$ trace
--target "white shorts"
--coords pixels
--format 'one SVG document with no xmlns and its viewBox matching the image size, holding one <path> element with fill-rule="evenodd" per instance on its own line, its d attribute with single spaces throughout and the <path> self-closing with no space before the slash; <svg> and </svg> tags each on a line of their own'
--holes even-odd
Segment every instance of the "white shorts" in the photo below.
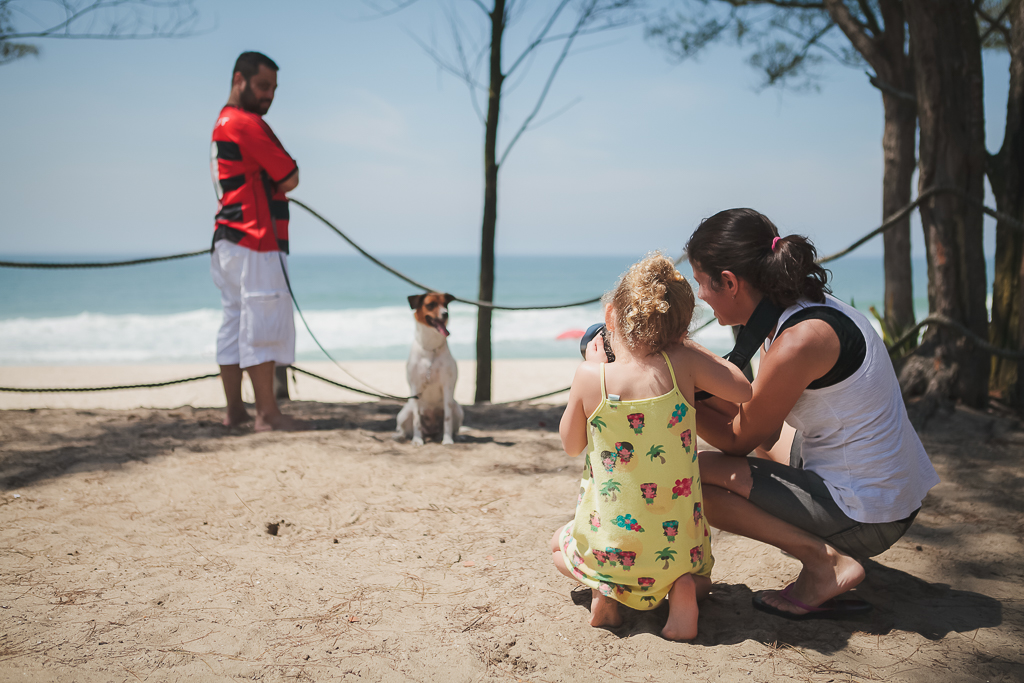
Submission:
<svg viewBox="0 0 1024 683">
<path fill-rule="evenodd" d="M 292 302 L 282 268 L 286 263 L 286 255 L 279 252 L 257 252 L 225 240 L 215 242 L 211 263 L 211 274 L 221 293 L 223 317 L 217 340 L 217 364 L 222 365 L 237 365 L 246 368 L 273 361 L 280 365 L 289 365 L 294 362 L 295 332 Z"/>
</svg>

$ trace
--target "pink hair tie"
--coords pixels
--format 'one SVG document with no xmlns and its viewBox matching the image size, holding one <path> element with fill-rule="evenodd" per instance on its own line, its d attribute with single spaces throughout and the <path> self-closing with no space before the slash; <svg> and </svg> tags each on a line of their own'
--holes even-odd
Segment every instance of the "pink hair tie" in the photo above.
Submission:
<svg viewBox="0 0 1024 683">
<path fill-rule="evenodd" d="M 780 241 L 781 237 L 777 236 L 772 241 L 771 249 L 774 253 L 774 251 L 778 242 Z"/>
</svg>

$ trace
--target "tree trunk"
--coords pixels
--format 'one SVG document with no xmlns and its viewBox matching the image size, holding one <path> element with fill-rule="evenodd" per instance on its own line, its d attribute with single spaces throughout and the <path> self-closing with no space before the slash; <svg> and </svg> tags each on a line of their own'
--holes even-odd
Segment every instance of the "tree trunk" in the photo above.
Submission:
<svg viewBox="0 0 1024 683">
<path fill-rule="evenodd" d="M 883 139 L 884 159 L 883 184 L 883 218 L 887 218 L 911 202 L 912 177 L 916 166 L 915 150 L 917 119 L 916 104 L 887 93 L 883 93 L 885 120 Z M 897 336 L 914 325 L 915 317 L 913 302 L 910 226 L 910 215 L 883 234 L 885 291 L 885 318 L 889 327 Z"/>
<path fill-rule="evenodd" d="M 1024 95 L 1024 2 L 1018 2 L 1010 11 L 1011 35 L 1010 46 L 1010 82 L 1003 144 L 998 154 L 989 157 L 988 176 L 996 201 L 997 210 L 1024 221 Z M 1024 234 L 1000 220 L 996 227 L 996 245 L 992 316 L 989 339 L 997 348 L 1024 349 L 1024 322 L 1021 315 L 1021 306 L 1024 289 Z M 993 390 L 1011 405 L 1024 410 L 1024 373 L 1020 369 L 1020 361 L 993 356 L 990 381 Z"/>
<path fill-rule="evenodd" d="M 919 192 L 938 186 L 958 188 L 980 204 L 982 200 L 985 161 L 983 95 L 980 43 L 973 8 L 969 0 L 904 0 L 914 68 L 920 133 Z M 982 237 L 982 211 L 977 204 L 951 192 L 934 195 L 920 206 L 928 258 L 930 310 L 958 321 L 983 338 L 987 336 L 986 282 Z M 903 368 L 901 382 L 910 394 L 923 387 L 924 396 L 936 404 L 954 398 L 976 408 L 986 404 L 989 367 L 987 355 L 950 328 L 931 326 L 914 359 Z"/>
<path fill-rule="evenodd" d="M 485 137 L 485 187 L 480 262 L 479 301 L 493 302 L 494 282 L 495 241 L 497 210 L 498 169 L 496 151 L 501 92 L 504 77 L 501 67 L 502 36 L 505 25 L 505 0 L 496 0 L 491 15 L 490 78 Z M 475 403 L 482 403 L 491 401 L 492 366 L 491 331 L 492 309 L 480 306 L 478 313 L 476 348 L 476 380 Z"/>
<path fill-rule="evenodd" d="M 849 40 L 851 44 L 874 69 L 880 82 L 872 81 L 882 92 L 885 120 L 883 138 L 884 153 L 882 218 L 886 219 L 910 202 L 913 173 L 916 165 L 915 152 L 917 118 L 912 61 L 907 49 L 904 8 L 902 0 L 878 0 L 876 10 L 881 14 L 883 28 L 880 33 L 874 20 L 867 23 L 857 20 L 851 12 L 850 2 L 841 0 L 825 0 L 824 7 Z M 884 312 L 886 324 L 897 336 L 915 323 L 911 263 L 910 216 L 883 233 L 885 281 Z"/>
</svg>

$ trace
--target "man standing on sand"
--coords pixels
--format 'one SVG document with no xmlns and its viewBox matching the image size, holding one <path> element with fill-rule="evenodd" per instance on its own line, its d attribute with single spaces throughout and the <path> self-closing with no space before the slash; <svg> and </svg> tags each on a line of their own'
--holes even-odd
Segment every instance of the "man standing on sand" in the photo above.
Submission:
<svg viewBox="0 0 1024 683">
<path fill-rule="evenodd" d="M 239 56 L 234 66 L 230 96 L 217 121 L 212 135 L 211 168 L 219 205 L 215 220 L 211 274 L 222 295 L 223 317 L 217 340 L 217 357 L 227 402 L 226 426 L 237 426 L 251 420 L 241 397 L 242 371 L 248 373 L 254 389 L 256 408 L 255 431 L 307 429 L 307 424 L 279 412 L 273 385 L 276 364 L 291 364 L 294 360 L 295 333 L 292 303 L 285 275 L 289 216 L 287 194 L 299 184 L 298 166 L 262 118 L 270 108 L 276 90 L 278 65 L 259 52 L 245 52 Z"/>
</svg>

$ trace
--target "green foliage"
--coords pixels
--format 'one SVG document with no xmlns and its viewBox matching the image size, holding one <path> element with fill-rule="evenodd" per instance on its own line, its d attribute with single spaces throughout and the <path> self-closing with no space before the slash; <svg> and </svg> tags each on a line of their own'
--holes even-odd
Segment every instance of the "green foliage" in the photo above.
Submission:
<svg viewBox="0 0 1024 683">
<path fill-rule="evenodd" d="M 883 342 L 888 350 L 893 362 L 903 359 L 915 350 L 918 345 L 917 335 L 915 335 L 901 344 L 897 344 L 909 328 L 905 328 L 893 329 L 885 319 L 878 311 L 875 306 L 870 306 L 869 310 L 878 323 L 881 329 Z"/>
<path fill-rule="evenodd" d="M 846 66 L 863 67 L 863 60 L 834 23 L 820 0 L 680 0 L 675 4 L 681 8 L 672 14 L 664 13 L 647 26 L 647 38 L 662 44 L 669 53 L 680 60 L 696 57 L 702 50 L 718 40 L 725 40 L 741 47 L 752 47 L 747 63 L 763 75 L 760 88 L 780 86 L 796 90 L 817 90 L 820 77 L 819 66 L 827 56 Z M 864 4 L 872 12 L 874 3 L 847 0 L 846 4 L 854 15 L 867 26 L 872 22 L 864 13 Z"/>
</svg>

